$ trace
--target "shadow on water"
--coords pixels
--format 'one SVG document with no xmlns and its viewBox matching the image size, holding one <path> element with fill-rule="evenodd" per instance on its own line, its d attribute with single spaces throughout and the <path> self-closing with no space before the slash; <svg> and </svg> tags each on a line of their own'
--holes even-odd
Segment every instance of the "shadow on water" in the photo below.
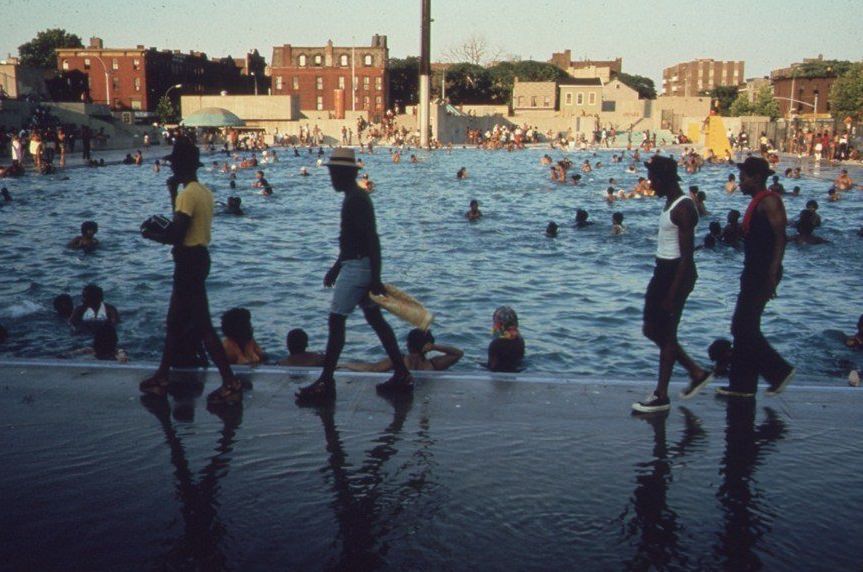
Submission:
<svg viewBox="0 0 863 572">
<path fill-rule="evenodd" d="M 774 450 L 774 444 L 788 433 L 786 426 L 773 409 L 764 408 L 765 420 L 755 427 L 755 399 L 730 399 L 727 408 L 726 447 L 720 469 L 723 480 L 715 495 L 724 514 L 724 526 L 713 549 L 715 561 L 722 563 L 722 569 L 740 571 L 761 569 L 763 565 L 756 551 L 764 536 L 771 530 L 775 511 L 770 507 L 755 478 L 756 469 L 763 463 L 766 455 Z"/>
<path fill-rule="evenodd" d="M 338 533 L 333 542 L 333 555 L 324 566 L 330 570 L 375 570 L 388 566 L 387 555 L 390 549 L 390 537 L 398 527 L 398 516 L 410 502 L 409 496 L 421 496 L 431 467 L 430 458 L 421 453 L 415 454 L 422 468 L 419 473 L 410 475 L 407 483 L 388 483 L 390 474 L 400 475 L 402 466 L 388 472 L 385 467 L 398 453 L 398 445 L 404 438 L 402 433 L 405 422 L 413 405 L 413 395 L 385 399 L 393 408 L 392 420 L 375 440 L 375 445 L 366 451 L 362 462 L 353 472 L 348 468 L 354 465 L 348 459 L 335 419 L 335 405 L 316 407 L 316 412 L 322 422 L 326 444 L 329 485 L 333 493 L 332 507 L 338 524 Z M 428 436 L 428 418 L 423 414 L 420 424 L 419 438 L 422 452 L 431 445 Z"/>
<path fill-rule="evenodd" d="M 620 517 L 623 522 L 623 535 L 626 540 L 635 543 L 635 555 L 624 563 L 627 570 L 638 570 L 679 568 L 683 569 L 691 567 L 688 558 L 681 549 L 680 542 L 684 529 L 675 510 L 668 506 L 668 489 L 673 481 L 672 466 L 686 455 L 704 450 L 706 443 L 706 434 L 699 419 L 686 408 L 680 407 L 684 417 L 684 431 L 679 441 L 669 447 L 666 441 L 666 424 L 668 412 L 638 416 L 650 425 L 653 431 L 653 459 L 636 464 L 636 487 L 630 499 L 633 512 L 630 517 L 630 506 L 626 507 Z"/>
<path fill-rule="evenodd" d="M 195 474 L 187 459 L 185 449 L 174 422 L 189 422 L 194 420 L 195 399 L 201 395 L 204 385 L 198 381 L 188 384 L 176 384 L 171 386 L 171 394 L 174 398 L 173 411 L 168 400 L 154 396 L 141 396 L 140 403 L 158 420 L 170 451 L 170 460 L 174 470 L 176 497 L 181 503 L 181 513 L 184 527 L 180 536 L 169 541 L 170 546 L 164 554 L 156 557 L 153 568 L 161 570 L 230 570 L 225 544 L 229 536 L 228 530 L 219 517 L 219 481 L 228 474 L 236 433 L 242 421 L 243 405 L 208 407 L 208 411 L 221 419 L 222 427 L 213 454 L 206 465 Z"/>
</svg>

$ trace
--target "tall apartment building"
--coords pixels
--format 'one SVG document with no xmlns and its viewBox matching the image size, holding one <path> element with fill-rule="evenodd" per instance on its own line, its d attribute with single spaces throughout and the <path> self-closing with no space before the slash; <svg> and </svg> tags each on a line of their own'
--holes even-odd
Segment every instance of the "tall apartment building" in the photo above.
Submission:
<svg viewBox="0 0 863 572">
<path fill-rule="evenodd" d="M 253 78 L 241 75 L 241 70 L 230 57 L 211 61 L 204 53 L 192 51 L 183 54 L 178 50 L 158 50 L 139 45 L 134 48 L 105 48 L 101 38 L 90 38 L 89 47 L 56 49 L 57 65 L 61 74 L 78 71 L 87 76 L 86 97 L 94 103 L 105 104 L 116 110 L 155 111 L 158 101 L 171 89 L 169 96 L 176 102 L 181 94 L 196 95 L 218 94 L 223 91 L 233 94 L 250 94 L 254 92 Z M 170 89 L 178 84 L 182 84 L 182 88 Z"/>
<path fill-rule="evenodd" d="M 688 62 L 681 63 L 663 70 L 663 95 L 670 96 L 682 96 L 693 97 L 720 86 L 738 86 L 744 82 L 744 61 L 716 61 L 712 59 L 698 59 Z"/>
<path fill-rule="evenodd" d="M 369 46 L 337 47 L 329 40 L 325 46 L 313 47 L 302 47 L 289 44 L 274 47 L 271 65 L 271 79 L 274 95 L 291 95 L 299 98 L 300 109 L 332 111 L 335 117 L 343 117 L 345 110 L 366 111 L 370 118 L 380 114 L 388 108 L 388 49 L 386 36 L 375 34 Z"/>
</svg>

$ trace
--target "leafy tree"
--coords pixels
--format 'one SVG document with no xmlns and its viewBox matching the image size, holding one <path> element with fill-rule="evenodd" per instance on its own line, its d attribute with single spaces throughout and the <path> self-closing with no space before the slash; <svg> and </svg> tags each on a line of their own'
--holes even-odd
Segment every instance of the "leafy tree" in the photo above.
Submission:
<svg viewBox="0 0 863 572">
<path fill-rule="evenodd" d="M 849 71 L 853 65 L 851 62 L 844 60 L 815 60 L 795 65 L 780 72 L 774 75 L 774 77 L 783 78 L 789 78 L 793 77 L 802 78 L 838 77 L 843 75 Z"/>
<path fill-rule="evenodd" d="M 829 99 L 834 116 L 843 120 L 849 116 L 855 119 L 863 119 L 863 63 L 856 63 L 843 75 L 834 81 L 830 92 Z"/>
<path fill-rule="evenodd" d="M 407 105 L 417 104 L 418 100 L 419 62 L 419 58 L 411 56 L 403 59 L 393 58 L 389 59 L 389 97 L 391 101 L 400 105 L 402 109 Z"/>
<path fill-rule="evenodd" d="M 61 72 L 55 76 L 46 80 L 46 85 L 52 101 L 73 101 L 78 102 L 82 101 L 82 95 L 88 92 L 88 76 L 79 70 L 70 70 L 72 71 Z"/>
<path fill-rule="evenodd" d="M 166 96 L 162 96 L 158 103 L 155 111 L 159 118 L 162 124 L 175 122 L 177 118 L 174 106 L 169 97 Z"/>
<path fill-rule="evenodd" d="M 746 92 L 740 92 L 737 97 L 729 107 L 728 115 L 735 117 L 749 115 L 753 115 L 753 109 Z"/>
<path fill-rule="evenodd" d="M 33 40 L 18 47 L 22 65 L 29 67 L 48 69 L 57 69 L 57 62 L 55 49 L 62 48 L 79 48 L 83 46 L 79 36 L 67 33 L 64 29 L 56 28 L 39 32 Z"/>
<path fill-rule="evenodd" d="M 711 99 L 717 101 L 717 113 L 722 116 L 728 116 L 730 107 L 731 107 L 738 97 L 738 87 L 734 86 L 718 86 L 707 92 Z"/>
<path fill-rule="evenodd" d="M 763 85 L 758 91 L 755 96 L 752 106 L 752 110 L 755 115 L 769 116 L 772 120 L 778 118 L 780 114 L 780 108 L 777 100 L 774 98 L 772 86 L 768 85 Z"/>
<path fill-rule="evenodd" d="M 475 104 L 488 103 L 492 101 L 492 84 L 491 75 L 487 69 L 479 65 L 467 63 L 459 63 L 448 67 L 446 74 L 446 96 L 453 104 Z"/>
<path fill-rule="evenodd" d="M 617 78 L 623 83 L 638 92 L 640 98 L 645 99 L 655 99 L 657 95 L 654 83 L 652 79 L 643 76 L 620 73 Z"/>
<path fill-rule="evenodd" d="M 488 68 L 492 84 L 490 101 L 497 103 L 510 103 L 515 79 L 516 77 L 521 81 L 557 81 L 568 77 L 567 73 L 556 66 L 548 63 L 529 60 L 513 61 L 502 62 Z"/>
</svg>

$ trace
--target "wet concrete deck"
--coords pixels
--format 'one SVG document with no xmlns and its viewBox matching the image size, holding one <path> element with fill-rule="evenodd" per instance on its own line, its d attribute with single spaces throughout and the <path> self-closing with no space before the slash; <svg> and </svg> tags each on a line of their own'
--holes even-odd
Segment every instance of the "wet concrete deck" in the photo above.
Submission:
<svg viewBox="0 0 863 572">
<path fill-rule="evenodd" d="M 373 385 L 381 376 L 351 374 L 338 377 L 338 400 L 332 408 L 298 408 L 292 394 L 316 372 L 270 368 L 242 374 L 252 385 L 240 407 L 207 410 L 202 396 L 217 385 L 217 373 L 177 373 L 168 400 L 140 398 L 136 383 L 150 369 L 134 366 L 9 361 L 0 365 L 0 435 L 3 469 L 0 473 L 0 553 L 8 570 L 192 570 L 339 569 L 458 570 L 781 569 L 818 570 L 859 569 L 863 556 L 860 534 L 863 390 L 798 379 L 781 397 L 731 402 L 714 398 L 711 388 L 685 404 L 677 399 L 669 415 L 630 416 L 629 405 L 649 392 L 650 383 L 544 377 L 436 375 L 420 377 L 413 399 L 392 401 L 376 396 Z"/>
</svg>

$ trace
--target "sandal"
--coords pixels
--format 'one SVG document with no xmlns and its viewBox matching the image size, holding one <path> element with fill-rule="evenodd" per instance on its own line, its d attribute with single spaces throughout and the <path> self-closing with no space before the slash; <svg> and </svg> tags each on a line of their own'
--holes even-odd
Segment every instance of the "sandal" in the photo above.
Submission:
<svg viewBox="0 0 863 572">
<path fill-rule="evenodd" d="M 158 375 L 154 375 L 140 382 L 139 386 L 139 390 L 143 393 L 150 395 L 162 397 L 166 395 L 169 382 L 167 377 L 163 377 Z"/>
<path fill-rule="evenodd" d="M 224 384 L 220 387 L 209 394 L 207 398 L 208 405 L 232 405 L 242 402 L 243 387 L 241 382 L 235 379 L 228 384 Z"/>
<path fill-rule="evenodd" d="M 410 372 L 400 373 L 396 373 L 387 381 L 376 385 L 377 392 L 386 394 L 405 393 L 412 392 L 414 387 L 414 380 Z"/>
<path fill-rule="evenodd" d="M 327 380 L 319 379 L 309 385 L 301 388 L 295 393 L 296 402 L 301 405 L 306 404 L 323 404 L 330 403 L 335 400 L 336 394 L 334 380 Z"/>
</svg>

